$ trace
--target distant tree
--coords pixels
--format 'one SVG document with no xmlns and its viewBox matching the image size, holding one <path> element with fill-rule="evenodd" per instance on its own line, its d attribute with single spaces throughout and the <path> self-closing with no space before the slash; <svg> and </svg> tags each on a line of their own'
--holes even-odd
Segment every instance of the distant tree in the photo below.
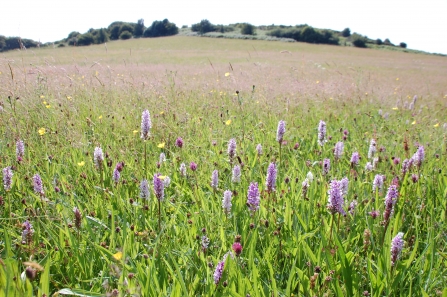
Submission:
<svg viewBox="0 0 447 297">
<path fill-rule="evenodd" d="M 395 44 L 392 44 L 390 40 L 387 38 L 384 40 L 384 44 L 386 45 L 390 45 L 392 46 Z"/>
<path fill-rule="evenodd" d="M 341 33 L 343 37 L 348 37 L 352 34 L 351 33 L 349 28 L 345 28 Z"/>
<path fill-rule="evenodd" d="M 110 38 L 111 40 L 115 40 L 119 39 L 120 33 L 120 31 L 121 25 L 115 25 L 111 27 L 110 28 L 109 30 L 110 34 Z"/>
<path fill-rule="evenodd" d="M 86 34 L 79 35 L 78 38 L 77 45 L 84 46 L 90 45 L 94 43 L 94 36 L 90 33 L 84 33 Z"/>
<path fill-rule="evenodd" d="M 302 41 L 310 43 L 319 43 L 318 40 L 318 34 L 316 30 L 313 27 L 309 26 L 307 27 L 306 27 L 301 31 L 301 35 Z"/>
<path fill-rule="evenodd" d="M 407 48 L 407 44 L 404 42 L 402 42 L 398 45 L 402 48 Z"/>
<path fill-rule="evenodd" d="M 351 35 L 351 39 L 352 43 L 355 47 L 365 48 L 366 46 L 366 39 L 362 36 L 356 33 L 355 33 Z"/>
<path fill-rule="evenodd" d="M 3 50 L 6 46 L 6 37 L 2 35 L 0 35 L 0 51 L 4 51 Z"/>
<path fill-rule="evenodd" d="M 212 24 L 209 20 L 205 19 L 200 22 L 201 23 L 194 24 L 191 26 L 191 30 L 194 32 L 198 32 L 200 34 L 204 34 L 208 32 L 211 32 L 216 31 L 216 26 Z"/>
<path fill-rule="evenodd" d="M 245 23 L 241 25 L 241 34 L 246 35 L 254 35 L 256 30 L 256 28 L 255 26 L 248 23 Z"/>
<path fill-rule="evenodd" d="M 122 40 L 126 40 L 132 38 L 132 33 L 131 33 L 128 31 L 124 31 L 120 34 L 119 38 Z"/>
<path fill-rule="evenodd" d="M 134 31 L 134 26 L 132 26 L 132 25 L 128 23 L 123 23 L 125 24 L 121 25 L 119 33 L 120 35 L 125 31 L 127 31 L 131 33 L 131 35 Z"/>
<path fill-rule="evenodd" d="M 134 29 L 134 33 L 133 31 L 135 37 L 139 37 L 143 36 L 144 31 L 146 27 L 145 27 L 144 23 L 144 19 L 139 19 Z"/>
<path fill-rule="evenodd" d="M 154 21 L 151 26 L 147 28 L 144 32 L 144 37 L 154 37 L 169 36 L 173 35 L 178 34 L 178 27 L 173 23 L 169 22 L 168 18 L 163 20 L 164 21 Z"/>
<path fill-rule="evenodd" d="M 77 37 L 79 34 L 80 36 L 80 33 L 76 31 L 72 31 L 71 34 L 70 32 L 67 38 L 67 40 L 72 39 L 70 38 Z"/>
<path fill-rule="evenodd" d="M 382 45 L 383 43 L 383 41 L 379 38 L 377 39 L 376 39 L 375 43 L 378 45 Z"/>
<path fill-rule="evenodd" d="M 106 28 L 101 28 L 98 33 L 98 35 L 96 39 L 97 43 L 104 43 L 109 41 L 109 36 Z"/>
</svg>

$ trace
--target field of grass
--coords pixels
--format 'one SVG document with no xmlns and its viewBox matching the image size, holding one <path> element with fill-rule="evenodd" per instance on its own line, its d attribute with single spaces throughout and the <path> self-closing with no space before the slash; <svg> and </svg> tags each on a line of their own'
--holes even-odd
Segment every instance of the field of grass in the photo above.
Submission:
<svg viewBox="0 0 447 297">
<path fill-rule="evenodd" d="M 0 296 L 429 296 L 447 296 L 447 174 L 447 61 L 445 57 L 298 43 L 180 37 L 118 41 L 98 46 L 45 49 L 0 53 L 0 164 L 3 184 L 0 188 Z M 143 112 L 150 111 L 151 127 L 148 134 Z"/>
</svg>

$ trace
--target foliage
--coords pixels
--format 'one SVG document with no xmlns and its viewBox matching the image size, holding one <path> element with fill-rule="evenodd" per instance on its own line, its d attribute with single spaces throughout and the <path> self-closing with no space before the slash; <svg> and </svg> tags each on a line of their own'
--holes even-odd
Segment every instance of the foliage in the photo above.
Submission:
<svg viewBox="0 0 447 297">
<path fill-rule="evenodd" d="M 120 35 L 119 38 L 122 40 L 126 40 L 132 38 L 132 33 L 126 30 L 127 31 L 123 31 Z"/>
<path fill-rule="evenodd" d="M 83 46 L 87 46 L 93 44 L 94 42 L 94 36 L 90 33 L 84 33 L 86 34 L 82 34 L 77 37 L 77 45 Z"/>
<path fill-rule="evenodd" d="M 407 44 L 404 42 L 402 42 L 398 45 L 402 48 L 407 48 Z"/>
<path fill-rule="evenodd" d="M 351 41 L 352 43 L 355 47 L 364 48 L 366 47 L 366 38 L 356 33 L 355 33 L 351 35 Z"/>
<path fill-rule="evenodd" d="M 169 22 L 168 18 L 163 20 L 164 21 L 154 21 L 151 26 L 147 28 L 144 32 L 144 37 L 153 37 L 170 36 L 178 34 L 178 27 L 173 23 Z"/>
<path fill-rule="evenodd" d="M 135 24 L 134 32 L 133 32 L 135 37 L 139 37 L 143 36 L 144 31 L 146 28 L 144 24 L 144 19 L 139 19 L 137 22 L 136 26 Z"/>
<path fill-rule="evenodd" d="M 351 33 L 349 28 L 345 28 L 342 32 L 341 30 L 341 35 L 344 37 L 348 37 L 352 34 Z"/>
<path fill-rule="evenodd" d="M 312 27 L 304 25 L 299 26 L 284 28 L 277 28 L 267 33 L 267 35 L 282 38 L 291 38 L 297 41 L 305 42 L 309 43 L 328 44 L 338 45 L 339 39 L 336 33 L 332 31 L 328 30 L 319 30 Z"/>
<path fill-rule="evenodd" d="M 191 26 L 191 30 L 194 32 L 198 32 L 200 34 L 204 34 L 208 32 L 212 32 L 216 31 L 216 26 L 212 24 L 209 20 L 205 19 L 198 23 L 194 24 Z"/>
<path fill-rule="evenodd" d="M 241 34 L 248 35 L 254 35 L 256 31 L 256 27 L 255 26 L 248 23 L 245 23 L 241 25 Z"/>
<path fill-rule="evenodd" d="M 382 45 L 383 43 L 383 41 L 379 38 L 375 40 L 377 41 L 375 43 L 378 45 Z"/>
</svg>

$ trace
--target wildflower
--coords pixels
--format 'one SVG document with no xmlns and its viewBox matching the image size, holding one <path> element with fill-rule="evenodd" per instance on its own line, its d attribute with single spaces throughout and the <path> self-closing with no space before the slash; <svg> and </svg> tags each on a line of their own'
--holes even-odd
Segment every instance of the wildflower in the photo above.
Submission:
<svg viewBox="0 0 447 297">
<path fill-rule="evenodd" d="M 324 121 L 320 120 L 318 128 L 318 142 L 320 146 L 323 146 L 325 141 L 326 133 L 326 123 Z"/>
<path fill-rule="evenodd" d="M 397 200 L 399 193 L 396 185 L 391 185 L 388 189 L 385 199 L 385 210 L 383 216 L 384 214 L 384 222 L 387 224 L 394 211 L 394 206 L 397 201 Z"/>
<path fill-rule="evenodd" d="M 332 180 L 330 184 L 330 188 L 328 192 L 328 203 L 327 207 L 332 214 L 339 213 L 343 215 L 345 215 L 346 214 L 342 207 L 344 203 L 342 190 L 340 182 L 336 180 Z"/>
<path fill-rule="evenodd" d="M 262 149 L 262 145 L 260 144 L 259 143 L 256 147 L 256 150 L 258 155 L 262 155 L 263 151 Z"/>
<path fill-rule="evenodd" d="M 266 185 L 267 191 L 270 193 L 276 190 L 275 188 L 276 186 L 277 171 L 275 163 L 270 163 L 267 170 Z"/>
<path fill-rule="evenodd" d="M 376 168 L 377 163 L 379 162 L 379 158 L 378 157 L 374 157 L 372 160 L 372 167 L 375 168 Z"/>
<path fill-rule="evenodd" d="M 384 177 L 383 175 L 377 174 L 374 179 L 373 184 L 373 186 L 372 189 L 374 193 L 377 189 L 380 192 L 382 192 L 383 189 Z"/>
<path fill-rule="evenodd" d="M 253 182 L 249 184 L 247 199 L 247 203 L 249 206 L 250 210 L 254 212 L 255 211 L 258 209 L 259 209 L 260 200 L 260 196 L 258 187 L 258 183 L 254 182 Z"/>
<path fill-rule="evenodd" d="M 94 152 L 94 160 L 95 166 L 99 169 L 101 169 L 103 164 L 104 158 L 103 152 L 101 148 L 99 147 L 95 147 Z"/>
<path fill-rule="evenodd" d="M 231 119 L 230 119 L 226 121 L 225 124 L 226 126 L 227 124 L 227 126 L 231 124 Z"/>
<path fill-rule="evenodd" d="M 415 154 L 412 157 L 413 162 L 414 166 L 416 166 L 420 168 L 424 159 L 425 159 L 425 154 L 424 147 L 421 145 L 420 145 L 417 150 Z"/>
<path fill-rule="evenodd" d="M 80 211 L 77 207 L 74 207 L 73 209 L 75 220 L 75 225 L 78 230 L 79 230 L 81 226 L 82 216 L 81 212 Z"/>
<path fill-rule="evenodd" d="M 372 166 L 371 162 L 367 162 L 367 164 L 365 166 L 365 171 L 372 171 L 373 169 L 373 164 Z"/>
<path fill-rule="evenodd" d="M 413 163 L 414 159 L 412 158 L 408 159 L 405 159 L 402 164 L 402 174 L 404 174 L 405 175 L 408 171 Z"/>
<path fill-rule="evenodd" d="M 357 200 L 353 200 L 350 204 L 348 208 L 348 211 L 353 217 L 355 209 L 358 204 Z"/>
<path fill-rule="evenodd" d="M 183 163 L 182 162 L 179 169 L 181 176 L 185 177 L 186 175 L 186 165 Z"/>
<path fill-rule="evenodd" d="M 159 174 L 155 174 L 153 178 L 153 186 L 156 197 L 159 201 L 163 201 L 164 199 L 164 185 L 163 181 L 158 177 L 160 176 Z"/>
<path fill-rule="evenodd" d="M 18 140 L 16 143 L 16 157 L 18 162 L 22 161 L 25 152 L 25 148 L 24 144 L 22 140 Z"/>
<path fill-rule="evenodd" d="M 34 192 L 37 194 L 43 195 L 44 194 L 42 181 L 40 176 L 39 174 L 35 174 L 32 179 L 33 179 L 33 184 Z"/>
<path fill-rule="evenodd" d="M 236 152 L 236 142 L 235 138 L 233 138 L 229 140 L 228 145 L 228 149 L 227 151 L 231 161 L 235 156 Z"/>
<path fill-rule="evenodd" d="M 166 157 L 164 153 L 160 153 L 159 159 L 159 163 L 166 162 Z"/>
<path fill-rule="evenodd" d="M 281 121 L 279 121 L 277 129 L 276 141 L 280 143 L 281 144 L 283 140 L 283 137 L 285 133 L 285 123 L 282 119 Z"/>
<path fill-rule="evenodd" d="M 335 159 L 340 159 L 342 154 L 343 154 L 344 147 L 344 143 L 340 141 L 341 142 L 337 142 L 334 149 L 334 153 Z"/>
<path fill-rule="evenodd" d="M 241 244 L 239 243 L 241 242 L 235 242 L 234 244 L 233 242 L 232 248 L 234 252 L 237 255 L 235 256 L 239 256 L 242 252 L 243 249 Z"/>
<path fill-rule="evenodd" d="M 323 162 L 323 175 L 327 175 L 329 173 L 330 167 L 330 159 L 324 159 Z"/>
<path fill-rule="evenodd" d="M 309 183 L 311 183 L 313 181 L 314 177 L 311 171 L 309 171 L 306 176 L 307 180 L 308 178 Z"/>
<path fill-rule="evenodd" d="M 13 174 L 12 170 L 10 166 L 9 166 L 7 167 L 6 167 L 2 170 L 3 174 L 3 183 L 5 191 L 7 191 L 11 189 L 12 183 L 12 178 Z"/>
<path fill-rule="evenodd" d="M 369 212 L 369 214 L 373 219 L 377 218 L 380 214 L 380 211 L 376 210 L 372 210 L 374 211 Z"/>
<path fill-rule="evenodd" d="M 235 165 L 232 170 L 232 182 L 235 183 L 239 183 L 241 180 L 241 169 L 240 165 Z"/>
<path fill-rule="evenodd" d="M 419 176 L 416 174 L 412 174 L 411 179 L 413 183 L 417 183 L 418 182 Z"/>
<path fill-rule="evenodd" d="M 400 158 L 395 157 L 393 160 L 393 164 L 396 165 L 398 165 L 400 162 Z"/>
<path fill-rule="evenodd" d="M 212 174 L 211 183 L 212 188 L 215 190 L 218 188 L 218 170 L 214 170 Z"/>
<path fill-rule="evenodd" d="M 392 239 L 391 244 L 391 265 L 394 266 L 399 258 L 404 245 L 403 235 L 405 235 L 401 232 L 400 232 Z"/>
<path fill-rule="evenodd" d="M 209 239 L 206 235 L 203 235 L 201 239 L 201 242 L 202 250 L 205 252 L 209 245 L 210 240 Z"/>
<path fill-rule="evenodd" d="M 231 75 L 229 74 L 231 73 L 227 72 L 225 73 L 225 77 L 227 77 Z"/>
<path fill-rule="evenodd" d="M 29 243 L 28 244 L 32 242 L 32 237 L 34 233 L 34 230 L 32 225 L 27 219 L 22 225 L 22 243 L 25 244 Z"/>
<path fill-rule="evenodd" d="M 224 193 L 224 196 L 222 202 L 222 208 L 226 211 L 224 212 L 229 213 L 231 210 L 232 202 L 231 204 L 232 196 L 232 192 L 228 190 L 227 189 Z"/>
<path fill-rule="evenodd" d="M 370 158 L 374 157 L 374 156 L 376 152 L 376 141 L 373 139 L 371 139 L 368 153 L 368 158 Z"/>
<path fill-rule="evenodd" d="M 184 144 L 184 142 L 182 138 L 180 137 L 179 136 L 176 140 L 175 145 L 176 146 L 180 148 L 182 148 Z"/>
<path fill-rule="evenodd" d="M 139 193 L 140 198 L 148 200 L 150 196 L 149 185 L 147 180 L 145 179 L 143 179 L 140 184 L 140 195 Z"/>
<path fill-rule="evenodd" d="M 165 142 L 161 142 L 163 143 L 160 143 L 156 146 L 159 148 L 164 148 L 165 146 Z"/>
<path fill-rule="evenodd" d="M 39 135 L 42 136 L 46 133 L 46 129 L 44 128 L 40 128 L 38 131 Z"/>
<path fill-rule="evenodd" d="M 114 169 L 112 178 L 115 183 L 118 183 L 120 178 L 120 173 L 118 169 L 116 168 L 119 166 L 115 167 L 115 169 Z"/>
<path fill-rule="evenodd" d="M 359 154 L 358 152 L 354 152 L 351 157 L 351 166 L 355 166 L 359 164 L 359 158 L 360 160 Z"/>
<path fill-rule="evenodd" d="M 215 285 L 218 285 L 222 276 L 225 264 L 225 260 L 224 260 L 220 262 L 219 262 L 216 267 L 213 277 L 214 277 L 214 281 Z"/>
<path fill-rule="evenodd" d="M 309 180 L 306 178 L 302 183 L 302 192 L 304 197 L 306 197 L 307 192 L 309 187 Z"/>
<path fill-rule="evenodd" d="M 77 165 L 81 167 L 85 165 L 85 161 L 80 161 L 82 162 L 78 162 Z"/>
<path fill-rule="evenodd" d="M 190 164 L 190 168 L 192 171 L 196 171 L 197 169 L 197 164 L 195 162 L 191 162 Z"/>
<path fill-rule="evenodd" d="M 343 177 L 345 178 L 341 178 L 343 179 L 339 181 L 341 192 L 342 190 L 342 196 L 345 198 L 348 192 L 348 189 L 349 181 L 347 177 Z"/>
<path fill-rule="evenodd" d="M 142 114 L 141 127 L 141 139 L 146 140 L 147 140 L 150 135 L 150 130 L 152 127 L 151 119 L 150 118 L 150 114 L 148 110 L 144 110 Z"/>
</svg>

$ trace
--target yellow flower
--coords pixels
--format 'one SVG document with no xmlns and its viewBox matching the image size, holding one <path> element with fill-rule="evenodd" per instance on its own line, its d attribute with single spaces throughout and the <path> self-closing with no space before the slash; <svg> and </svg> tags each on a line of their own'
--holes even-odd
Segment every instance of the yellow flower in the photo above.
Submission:
<svg viewBox="0 0 447 297">
<path fill-rule="evenodd" d="M 99 119 L 102 119 L 104 117 L 101 115 L 100 114 Z"/>
<path fill-rule="evenodd" d="M 41 135 L 41 136 L 45 134 L 46 133 L 46 129 L 44 128 L 40 128 L 38 131 L 39 135 Z"/>
<path fill-rule="evenodd" d="M 319 84 L 319 80 L 318 81 L 317 79 L 316 84 Z"/>
<path fill-rule="evenodd" d="M 400 78 L 396 78 L 396 81 L 400 80 L 398 79 Z"/>
<path fill-rule="evenodd" d="M 392 110 L 398 110 L 398 107 L 393 107 Z"/>
<path fill-rule="evenodd" d="M 231 73 L 227 72 L 225 73 L 225 77 L 227 77 L 231 75 L 229 74 Z"/>
<path fill-rule="evenodd" d="M 164 111 L 162 111 L 158 114 L 163 115 L 164 113 Z"/>
<path fill-rule="evenodd" d="M 414 121 L 410 124 L 415 125 L 416 123 L 416 121 Z"/>
<path fill-rule="evenodd" d="M 79 162 L 76 164 L 81 167 L 85 165 L 85 162 L 83 161 Z"/>
<path fill-rule="evenodd" d="M 231 119 L 230 119 L 225 122 L 225 123 L 227 126 L 231 124 Z"/>
<path fill-rule="evenodd" d="M 45 101 L 41 102 L 45 105 L 47 105 L 47 102 Z"/>
<path fill-rule="evenodd" d="M 114 258 L 119 261 L 120 260 L 121 260 L 123 255 L 122 252 L 118 251 L 120 252 L 118 252 L 114 254 L 113 255 Z"/>
<path fill-rule="evenodd" d="M 41 100 L 42 99 L 46 97 L 43 95 L 40 96 Z"/>
<path fill-rule="evenodd" d="M 46 108 L 50 109 L 48 108 L 51 108 L 51 105 L 47 104 L 46 107 Z"/>
<path fill-rule="evenodd" d="M 159 179 L 163 180 L 168 176 L 163 176 L 162 175 L 158 176 Z"/>
<path fill-rule="evenodd" d="M 439 128 L 439 123 L 436 123 L 433 127 L 437 128 L 438 126 Z"/>
<path fill-rule="evenodd" d="M 137 130 L 133 130 L 133 134 L 136 134 L 140 131 Z"/>
<path fill-rule="evenodd" d="M 70 96 L 65 97 L 69 100 L 71 100 L 73 98 Z"/>
<path fill-rule="evenodd" d="M 164 148 L 165 146 L 165 142 L 163 142 L 159 144 L 156 146 L 159 148 Z"/>
</svg>

